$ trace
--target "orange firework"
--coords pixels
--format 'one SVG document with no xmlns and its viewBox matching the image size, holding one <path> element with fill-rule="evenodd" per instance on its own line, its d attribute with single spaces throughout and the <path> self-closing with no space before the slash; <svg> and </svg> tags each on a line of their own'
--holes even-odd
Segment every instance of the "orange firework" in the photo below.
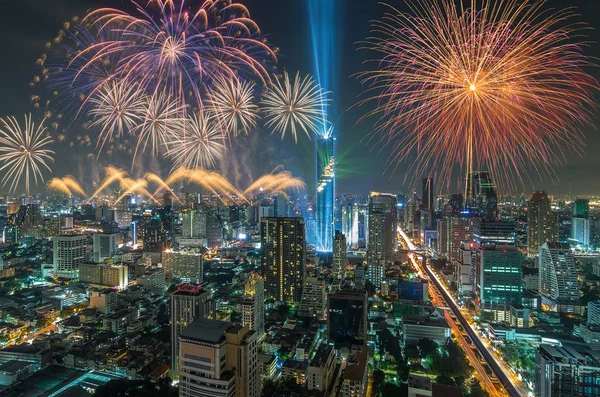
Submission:
<svg viewBox="0 0 600 397">
<path fill-rule="evenodd" d="M 515 181 L 522 182 L 527 169 L 545 176 L 554 176 L 557 165 L 565 161 L 567 153 L 581 151 L 583 144 L 582 126 L 591 124 L 591 116 L 596 107 L 593 95 L 599 83 L 584 70 L 594 63 L 583 54 L 582 30 L 587 26 L 574 21 L 576 14 L 571 10 L 545 10 L 545 0 L 434 0 L 406 0 L 411 12 L 403 13 L 392 7 L 382 20 L 373 23 L 372 35 L 361 46 L 379 53 L 377 70 L 361 73 L 363 82 L 374 95 L 368 95 L 361 103 L 376 101 L 377 107 L 365 116 L 377 115 L 378 122 L 374 132 L 382 142 L 395 148 L 389 164 L 396 168 L 401 161 L 414 158 L 408 170 L 435 173 L 449 185 L 453 169 L 457 167 L 466 172 L 487 167 L 498 183 L 511 190 Z"/>
</svg>

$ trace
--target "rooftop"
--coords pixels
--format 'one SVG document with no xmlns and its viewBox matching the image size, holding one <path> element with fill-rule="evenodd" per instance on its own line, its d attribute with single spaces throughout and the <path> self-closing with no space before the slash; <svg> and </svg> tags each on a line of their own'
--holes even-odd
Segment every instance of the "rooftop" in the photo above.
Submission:
<svg viewBox="0 0 600 397">
<path fill-rule="evenodd" d="M 15 373 L 27 367 L 32 365 L 32 363 L 30 362 L 15 360 L 10 360 L 0 365 L 0 372 L 11 373 Z"/>
<path fill-rule="evenodd" d="M 368 351 L 366 346 L 353 346 L 352 348 L 353 354 L 349 357 L 347 365 L 344 371 L 343 376 L 344 380 L 355 381 L 363 381 L 365 373 L 368 357 Z"/>
<path fill-rule="evenodd" d="M 209 319 L 199 318 L 191 323 L 189 326 L 185 328 L 181 334 L 182 339 L 183 338 L 211 343 L 218 343 L 225 338 L 225 332 L 230 331 L 234 324 L 229 322 Z"/>
<path fill-rule="evenodd" d="M 311 362 L 311 366 L 316 367 L 320 367 L 325 365 L 334 347 L 333 345 L 321 344 L 317 350 L 316 354 Z"/>
</svg>

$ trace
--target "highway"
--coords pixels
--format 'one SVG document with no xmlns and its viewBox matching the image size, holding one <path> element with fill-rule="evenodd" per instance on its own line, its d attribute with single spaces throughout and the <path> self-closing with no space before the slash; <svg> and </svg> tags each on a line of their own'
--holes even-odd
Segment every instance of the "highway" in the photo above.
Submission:
<svg viewBox="0 0 600 397">
<path fill-rule="evenodd" d="M 459 345 L 464 351 L 470 363 L 475 369 L 475 375 L 481 382 L 484 389 L 492 396 L 526 396 L 527 392 L 520 382 L 511 374 L 506 372 L 471 327 L 460 310 L 456 303 L 442 283 L 426 263 L 422 262 L 415 253 L 409 253 L 408 257 L 420 276 L 429 280 L 430 292 L 434 305 L 444 308 L 444 315 L 455 336 Z M 409 250 L 414 251 L 418 249 L 399 227 L 399 236 Z M 463 332 L 471 339 L 473 344 L 469 344 Z M 486 372 L 485 364 L 488 368 Z"/>
</svg>

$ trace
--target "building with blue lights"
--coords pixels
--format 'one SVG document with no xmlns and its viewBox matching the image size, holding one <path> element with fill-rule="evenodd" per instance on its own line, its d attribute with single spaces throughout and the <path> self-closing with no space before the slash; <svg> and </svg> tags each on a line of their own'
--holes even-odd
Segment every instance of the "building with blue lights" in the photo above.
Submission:
<svg viewBox="0 0 600 397">
<path fill-rule="evenodd" d="M 315 199 L 316 239 L 315 244 L 318 251 L 331 252 L 333 247 L 333 237 L 335 198 L 335 159 L 334 148 L 335 138 L 328 133 L 318 139 L 317 146 L 317 189 Z"/>
</svg>

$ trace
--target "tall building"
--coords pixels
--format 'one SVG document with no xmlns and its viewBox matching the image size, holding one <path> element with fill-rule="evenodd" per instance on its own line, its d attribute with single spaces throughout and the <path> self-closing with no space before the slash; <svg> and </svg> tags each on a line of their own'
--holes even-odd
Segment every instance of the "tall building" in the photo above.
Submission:
<svg viewBox="0 0 600 397">
<path fill-rule="evenodd" d="M 492 244 L 505 245 L 515 245 L 516 241 L 516 226 L 514 222 L 494 219 L 492 220 L 484 218 L 475 218 L 472 222 L 472 240 L 480 245 Z"/>
<path fill-rule="evenodd" d="M 495 186 L 492 181 L 490 173 L 486 171 L 473 171 L 469 173 L 469 180 L 467 184 L 466 204 L 466 208 L 473 215 L 486 218 L 487 219 L 493 219 L 497 217 L 498 208 L 497 205 L 497 195 L 495 190 Z"/>
<path fill-rule="evenodd" d="M 265 317 L 264 280 L 258 273 L 252 272 L 248 278 L 245 285 L 245 293 L 244 297 L 240 302 L 240 306 L 242 317 L 242 325 L 247 326 L 252 330 L 256 331 L 259 339 L 261 338 L 265 331 L 264 327 Z"/>
<path fill-rule="evenodd" d="M 429 177 L 422 180 L 422 201 L 421 208 L 427 210 L 434 211 L 434 195 L 433 178 Z"/>
<path fill-rule="evenodd" d="M 558 233 L 556 219 L 552 212 L 551 203 L 547 194 L 543 191 L 537 191 L 532 194 L 528 204 L 527 250 L 529 258 L 537 255 L 539 248 L 546 242 L 553 242 L 558 240 Z"/>
<path fill-rule="evenodd" d="M 448 219 L 448 234 L 449 238 L 447 239 L 448 245 L 448 256 L 452 263 L 453 263 L 459 259 L 459 251 L 463 242 L 472 242 L 472 218 L 458 217 L 454 216 L 449 218 Z"/>
<path fill-rule="evenodd" d="M 574 217 L 587 218 L 589 218 L 589 199 L 577 198 L 574 203 L 573 214 Z"/>
<path fill-rule="evenodd" d="M 316 350 L 315 354 L 308 366 L 306 372 L 306 382 L 308 390 L 317 390 L 324 394 L 328 390 L 333 379 L 335 372 L 336 362 L 335 357 L 336 357 L 333 345 L 321 344 Z"/>
<path fill-rule="evenodd" d="M 575 244 L 584 248 L 589 248 L 590 242 L 590 230 L 589 207 L 589 199 L 585 199 L 577 198 L 574 203 L 572 223 L 572 239 Z"/>
<path fill-rule="evenodd" d="M 116 253 L 117 247 L 117 233 L 94 233 L 92 238 L 93 240 L 93 252 L 94 262 L 98 263 L 113 257 Z"/>
<path fill-rule="evenodd" d="M 79 281 L 106 286 L 117 289 L 123 289 L 127 287 L 129 280 L 129 267 L 126 265 L 100 264 L 93 263 L 91 264 L 81 264 L 79 268 Z"/>
<path fill-rule="evenodd" d="M 341 397 L 367 397 L 368 375 L 368 346 L 352 346 L 350 355 L 347 360 L 345 368 L 342 375 L 343 380 Z"/>
<path fill-rule="evenodd" d="M 537 349 L 535 360 L 535 397 L 555 397 L 596 396 L 600 395 L 600 364 L 598 356 L 590 353 L 582 354 L 570 347 L 562 347 L 543 344 Z"/>
<path fill-rule="evenodd" d="M 166 231 L 163 223 L 158 215 L 154 216 L 148 211 L 144 216 L 142 227 L 143 239 L 143 248 L 147 251 L 160 251 L 164 250 L 167 244 L 167 231 Z"/>
<path fill-rule="evenodd" d="M 171 367 L 173 377 L 177 376 L 179 369 L 179 337 L 183 330 L 191 324 L 195 319 L 210 318 L 214 317 L 214 310 L 213 303 L 210 292 L 205 290 L 201 287 L 188 285 L 183 285 L 170 295 L 170 312 L 171 318 L 170 322 L 171 330 Z"/>
<path fill-rule="evenodd" d="M 437 250 L 438 254 L 444 257 L 448 258 L 449 236 L 449 221 L 447 217 L 437 220 L 437 232 L 438 236 L 437 245 Z"/>
<path fill-rule="evenodd" d="M 60 277 L 69 278 L 77 278 L 79 266 L 86 262 L 87 252 L 87 235 L 63 235 L 53 239 L 53 257 L 54 273 Z"/>
<path fill-rule="evenodd" d="M 303 218 L 293 217 L 263 217 L 261 221 L 261 240 L 263 273 L 266 277 L 266 286 L 267 296 L 281 302 L 299 302 L 301 298 L 301 289 L 305 271 L 306 252 L 305 241 L 305 230 Z"/>
<path fill-rule="evenodd" d="M 382 259 L 376 262 L 372 262 L 367 265 L 367 269 L 366 280 L 370 282 L 375 287 L 377 291 L 381 291 L 381 287 L 385 277 L 385 265 Z"/>
<path fill-rule="evenodd" d="M 570 312 L 580 310 L 576 307 L 579 305 L 580 293 L 574 256 L 570 248 L 569 244 L 554 242 L 546 242 L 539 248 L 540 262 L 539 260 L 540 294 L 542 298 L 542 303 L 552 310 L 563 312 Z"/>
<path fill-rule="evenodd" d="M 241 327 L 229 322 L 205 319 L 197 319 L 183 330 L 179 338 L 179 348 L 178 352 L 180 373 L 179 397 L 197 397 L 212 396 L 235 397 L 260 397 L 261 393 L 260 367 L 258 359 L 257 334 L 246 326 Z"/>
<path fill-rule="evenodd" d="M 477 256 L 475 250 L 475 244 L 472 242 L 462 242 L 457 252 L 457 259 L 452 263 L 455 268 L 455 277 L 456 279 L 458 292 L 462 295 L 469 295 L 475 292 L 476 280 L 476 271 L 475 267 L 477 262 Z"/>
<path fill-rule="evenodd" d="M 344 278 L 346 265 L 347 247 L 346 236 L 342 233 L 336 230 L 333 242 L 333 271 L 335 275 L 339 278 Z"/>
<path fill-rule="evenodd" d="M 394 194 L 371 192 L 369 198 L 368 221 L 367 265 L 369 265 L 381 262 L 391 261 L 397 246 L 397 198 Z"/>
<path fill-rule="evenodd" d="M 310 317 L 320 319 L 324 318 L 325 316 L 327 300 L 326 295 L 327 282 L 322 278 L 314 276 L 307 276 L 304 280 L 302 292 L 302 297 L 298 309 L 298 315 L 304 317 Z"/>
<path fill-rule="evenodd" d="M 203 256 L 198 252 L 190 250 L 175 251 L 171 250 L 168 250 L 162 253 L 162 263 L 165 270 L 165 276 L 173 278 L 177 278 L 184 282 L 186 282 L 198 284 L 203 282 Z"/>
<path fill-rule="evenodd" d="M 187 210 L 182 213 L 182 238 L 193 239 L 202 239 L 206 237 L 207 219 L 206 213 L 193 209 L 191 210 Z"/>
<path fill-rule="evenodd" d="M 478 251 L 480 266 L 477 270 L 478 272 L 478 293 L 480 300 L 480 305 L 483 312 L 495 322 L 508 321 L 511 305 L 516 306 L 521 304 L 523 278 L 522 277 L 522 270 L 523 258 L 521 252 L 516 247 L 504 245 L 482 245 Z"/>
<path fill-rule="evenodd" d="M 332 135 L 332 128 L 327 133 L 317 139 L 317 186 L 315 207 L 316 229 L 316 238 L 315 245 L 318 251 L 331 252 L 332 250 L 335 204 L 335 139 Z"/>
<path fill-rule="evenodd" d="M 349 347 L 352 345 L 362 345 L 366 344 L 367 332 L 367 295 L 365 291 L 355 290 L 340 290 L 328 295 L 328 315 L 327 319 L 328 341 L 335 344 L 336 348 L 344 347 Z"/>
<path fill-rule="evenodd" d="M 587 322 L 588 326 L 599 326 L 600 324 L 600 301 L 589 301 L 587 307 Z"/>
</svg>

